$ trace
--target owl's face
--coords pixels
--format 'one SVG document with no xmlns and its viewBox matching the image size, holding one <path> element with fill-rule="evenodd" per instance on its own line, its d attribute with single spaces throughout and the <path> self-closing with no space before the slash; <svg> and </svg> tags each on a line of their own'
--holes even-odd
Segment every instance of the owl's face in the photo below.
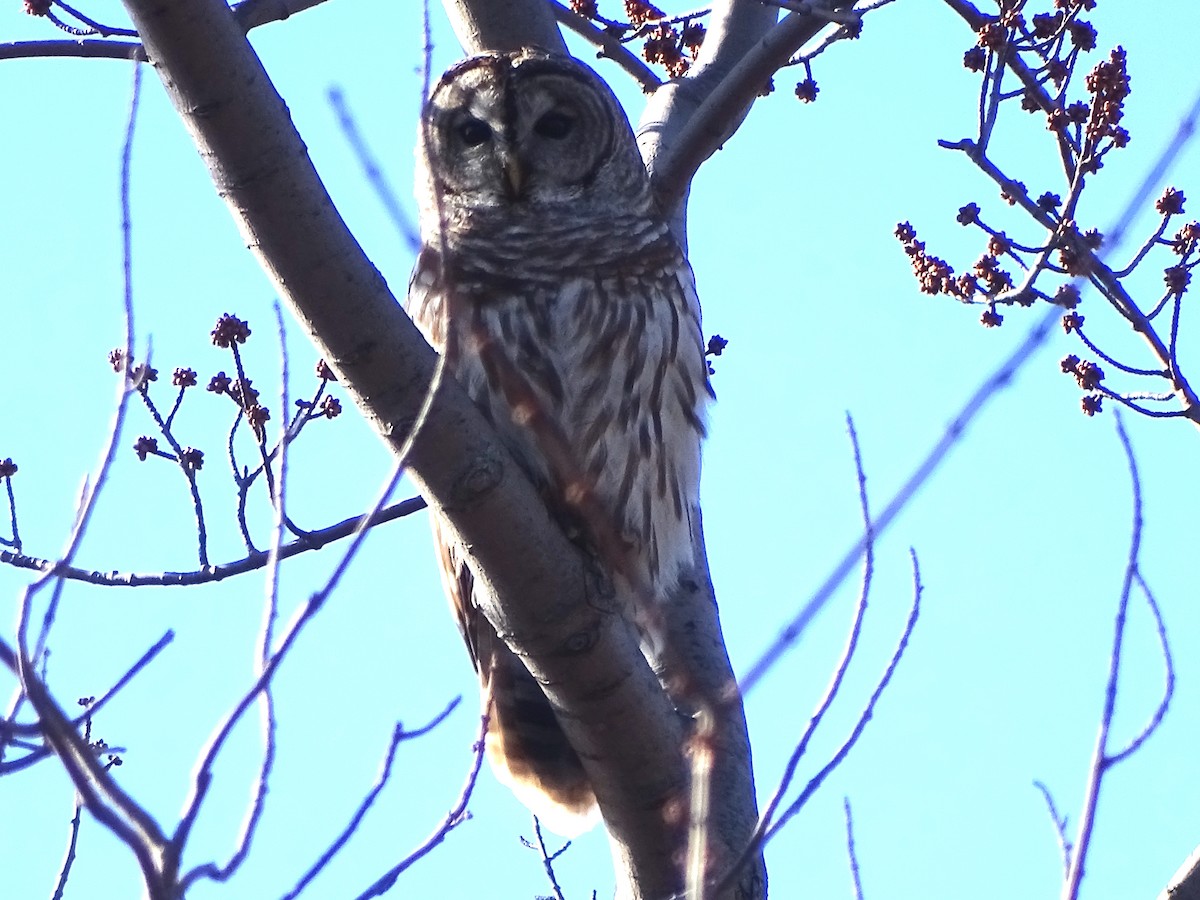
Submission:
<svg viewBox="0 0 1200 900">
<path fill-rule="evenodd" d="M 492 54 L 470 58 L 448 70 L 436 87 L 423 113 L 418 155 L 425 169 L 426 190 L 438 190 L 444 204 L 455 210 L 510 209 L 515 212 L 552 212 L 557 209 L 587 216 L 629 204 L 630 197 L 645 194 L 647 177 L 626 117 L 608 87 L 588 68 L 568 58 L 523 52 L 518 54 Z"/>
</svg>

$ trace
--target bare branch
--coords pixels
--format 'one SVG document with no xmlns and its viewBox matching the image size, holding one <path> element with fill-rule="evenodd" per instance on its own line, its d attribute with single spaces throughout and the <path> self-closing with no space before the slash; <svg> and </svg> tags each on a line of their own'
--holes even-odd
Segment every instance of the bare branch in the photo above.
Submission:
<svg viewBox="0 0 1200 900">
<path fill-rule="evenodd" d="M 1101 783 L 1108 770 L 1134 752 L 1159 725 L 1165 712 L 1173 691 L 1174 676 L 1163 623 L 1152 594 L 1142 586 L 1156 621 L 1156 627 L 1164 653 L 1167 677 L 1164 695 L 1146 727 L 1124 750 L 1114 754 L 1108 750 L 1109 735 L 1116 704 L 1127 613 L 1131 592 L 1137 580 L 1143 523 L 1141 483 L 1135 455 L 1124 428 L 1122 418 L 1118 415 L 1116 419 L 1117 432 L 1125 454 L 1131 482 L 1133 504 L 1130 545 L 1117 612 L 1103 708 L 1097 734 L 1073 856 L 1064 882 L 1062 900 L 1074 900 L 1078 897 L 1094 827 Z"/>
<path fill-rule="evenodd" d="M 399 203 L 395 192 L 387 182 L 382 170 L 357 127 L 342 91 L 335 87 L 328 91 L 329 101 L 338 118 L 339 126 L 363 169 L 364 176 L 380 201 L 397 231 L 404 239 L 410 251 L 416 254 L 420 248 L 420 237 L 416 226 L 404 212 Z"/>
<path fill-rule="evenodd" d="M 0 60 L 13 59 L 63 57 L 146 61 L 147 57 L 141 43 L 103 39 L 77 39 L 72 40 L 23 41 L 0 44 Z M 297 13 L 321 4 L 327 0 L 244 0 L 232 7 L 235 18 L 245 31 L 270 23 L 284 20 Z"/>
<path fill-rule="evenodd" d="M 81 823 L 82 805 L 80 797 L 77 793 L 74 798 L 74 812 L 70 827 L 69 841 L 64 859 L 50 900 L 62 900 L 76 855 L 77 842 Z"/>
<path fill-rule="evenodd" d="M 552 854 L 548 852 L 540 821 L 535 814 L 533 818 L 536 848 L 541 857 L 546 874 L 551 886 L 555 900 L 566 900 L 557 879 L 553 864 L 556 859 L 560 856 L 570 847 L 572 842 L 568 841 Z"/>
<path fill-rule="evenodd" d="M 935 444 L 874 521 L 874 531 L 876 539 L 883 535 L 895 517 L 939 468 L 942 460 L 961 439 L 969 426 L 999 391 L 1011 384 L 1014 376 L 1046 339 L 1059 317 L 1058 310 L 1052 310 L 1033 326 L 1013 352 L 985 379 L 952 419 Z M 865 539 L 860 539 L 843 557 L 823 583 L 755 662 L 740 682 L 743 693 L 748 692 L 799 638 L 817 613 L 827 604 L 865 550 Z"/>
<path fill-rule="evenodd" d="M 93 716 L 128 683 L 174 639 L 174 632 L 169 630 L 150 648 L 101 696 L 89 704 L 88 711 L 75 719 L 72 723 L 77 728 L 87 718 Z M 24 725 L 9 721 L 0 725 L 0 731 L 10 734 L 33 736 L 41 734 L 41 730 L 36 724 Z M 9 771 L 4 765 L 0 765 L 0 776 Z M 23 768 L 13 763 L 15 768 Z"/>
<path fill-rule="evenodd" d="M 1111 756 L 1110 764 L 1116 764 L 1138 750 L 1142 744 L 1159 726 L 1164 718 L 1174 693 L 1175 675 L 1166 629 L 1159 606 L 1143 577 L 1140 571 L 1134 571 L 1134 581 L 1145 598 L 1155 621 L 1155 628 L 1164 662 L 1164 679 L 1163 696 L 1147 723 L 1126 747 Z"/>
<path fill-rule="evenodd" d="M 54 700 L 26 657 L 15 652 L 0 638 L 0 661 L 19 675 L 23 689 L 39 719 L 43 735 L 61 761 L 83 804 L 95 819 L 111 831 L 135 856 L 144 876 L 149 900 L 170 900 L 169 877 L 164 870 L 166 840 L 156 822 L 116 784 L 104 767 L 98 763 L 92 750 Z"/>
<path fill-rule="evenodd" d="M 764 843 L 777 835 L 792 817 L 799 812 L 828 776 L 840 765 L 863 732 L 868 721 L 872 718 L 876 704 L 889 683 L 905 651 L 918 619 L 923 588 L 916 551 L 910 549 L 913 572 L 913 596 L 911 609 L 895 651 L 850 734 L 825 765 L 812 777 L 798 797 L 794 800 L 767 831 L 763 838 Z"/>
<path fill-rule="evenodd" d="M 817 728 L 836 697 L 856 650 L 867 607 L 874 569 L 874 551 L 876 530 L 870 516 L 866 487 L 866 477 L 862 462 L 861 451 L 852 418 L 847 414 L 847 429 L 851 442 L 864 531 L 860 590 L 852 615 L 850 628 L 842 654 L 835 666 L 828 685 L 790 755 L 779 783 L 761 815 L 753 836 L 751 846 L 759 846 L 774 818 L 776 812 L 794 778 L 798 766 Z"/>
<path fill-rule="evenodd" d="M 107 586 L 136 587 L 149 585 L 160 586 L 187 586 L 219 581 L 266 567 L 270 558 L 270 552 L 251 553 L 240 559 L 187 572 L 165 572 L 146 574 L 119 572 L 104 572 L 60 565 L 55 562 L 6 551 L 0 551 L 0 562 L 22 568 L 55 572 L 56 577 Z M 389 506 L 370 516 L 354 516 L 328 527 L 309 532 L 279 548 L 279 559 L 286 559 L 315 550 L 354 535 L 367 521 L 367 528 L 395 520 L 427 508 L 427 502 L 422 497 L 413 497 Z"/>
<path fill-rule="evenodd" d="M 816 12 L 790 13 L 776 24 L 777 8 L 728 0 L 716 7 L 698 61 L 685 80 L 663 87 L 650 102 L 639 126 L 639 142 L 662 208 L 671 215 L 678 209 L 699 166 L 731 136 L 745 117 L 755 97 L 762 93 L 774 73 L 814 36 L 829 24 L 828 13 L 854 6 L 852 0 L 820 0 L 809 5 Z"/>
<path fill-rule="evenodd" d="M 346 844 L 356 831 L 367 813 L 389 780 L 397 748 L 401 742 L 417 738 L 429 732 L 441 724 L 460 703 L 462 697 L 456 697 L 429 723 L 413 731 L 406 731 L 400 723 L 396 724 L 377 777 L 345 828 L 281 900 L 294 900 Z"/>
<path fill-rule="evenodd" d="M 234 16 L 245 32 L 262 25 L 285 20 L 291 16 L 319 5 L 327 0 L 244 0 L 232 6 Z"/>
<path fill-rule="evenodd" d="M 553 52 L 566 53 L 566 47 L 549 4 L 544 0 L 443 0 L 444 7 L 458 40 L 467 54 L 471 55 L 488 51 L 509 52 L 532 46 Z"/>
<path fill-rule="evenodd" d="M 603 800 L 610 832 L 629 852 L 635 868 L 665 878 L 670 868 L 669 836 L 657 809 L 646 800 L 687 781 L 681 755 L 682 725 L 638 647 L 637 636 L 616 611 L 598 609 L 596 572 L 548 513 L 543 502 L 457 384 L 446 381 L 413 443 L 410 471 L 424 494 L 441 499 L 459 539 L 473 547 L 474 560 L 495 590 L 500 608 L 484 610 L 490 619 L 504 622 L 506 635 L 559 705 L 582 713 L 566 722 L 572 744 L 601 764 Z M 397 453 L 410 435 L 438 366 L 437 359 L 401 309 L 340 218 L 310 162 L 283 103 L 255 55 L 219 0 L 164 6 L 154 0 L 124 0 L 177 109 L 196 140 L 221 194 L 279 291 L 370 422 Z M 628 742 L 630 729 L 653 739 Z M 607 727 L 618 719 L 626 724 L 624 731 Z"/>
<path fill-rule="evenodd" d="M 85 39 L 83 40 L 59 40 L 23 41 L 0 44 L 0 60 L 67 57 L 95 59 L 109 59 L 147 61 L 141 44 L 125 41 L 118 41 L 103 39 Z"/>
<path fill-rule="evenodd" d="M 860 877 L 860 869 L 856 853 L 853 826 L 853 819 L 849 797 L 844 797 L 844 816 L 846 827 L 846 837 L 848 857 L 855 900 L 863 900 L 863 895 Z"/>
<path fill-rule="evenodd" d="M 1034 785 L 1041 793 L 1054 827 L 1063 865 L 1064 878 L 1069 874 L 1071 863 L 1071 844 L 1066 834 L 1067 820 L 1066 815 L 1060 816 L 1048 787 L 1042 781 L 1034 781 Z"/>
<path fill-rule="evenodd" d="M 357 900 L 379 897 L 391 889 L 400 875 L 417 861 L 427 855 L 447 837 L 449 833 L 470 818 L 467 806 L 472 795 L 483 761 L 489 716 L 485 713 L 481 718 L 480 728 L 474 745 L 472 763 L 459 796 L 451 809 L 427 839 L 403 860 L 387 872 L 358 896 Z"/>
<path fill-rule="evenodd" d="M 616 63 L 638 82 L 644 92 L 651 93 L 660 87 L 663 83 L 647 65 L 627 48 L 619 39 L 610 33 L 595 26 L 592 22 L 562 5 L 558 0 L 549 0 L 558 23 L 567 27 L 587 40 L 599 49 L 598 58 L 607 58 Z"/>
<path fill-rule="evenodd" d="M 267 691 L 280 664 L 287 658 L 296 639 L 304 628 L 323 607 L 325 602 L 333 593 L 365 538 L 367 531 L 358 531 L 324 586 L 312 595 L 304 606 L 299 609 L 285 631 L 278 648 L 262 663 L 256 681 L 237 703 L 214 732 L 196 767 L 190 795 L 185 803 L 184 812 L 170 842 L 170 848 L 175 861 L 182 858 L 184 848 L 212 782 L 212 772 L 216 759 L 234 727 L 248 708 L 263 692 Z M 236 854 L 225 868 L 211 862 L 195 867 L 179 880 L 183 889 L 200 878 L 226 880 L 241 858 Z M 387 500 L 399 479 L 402 468 L 397 466 L 381 493 L 376 504 L 377 509 Z M 268 602 L 268 635 L 273 602 Z M 252 826 L 256 813 L 252 810 L 248 826 Z M 262 796 L 261 777 L 256 796 Z M 260 807 L 256 799 L 254 809 Z"/>
</svg>

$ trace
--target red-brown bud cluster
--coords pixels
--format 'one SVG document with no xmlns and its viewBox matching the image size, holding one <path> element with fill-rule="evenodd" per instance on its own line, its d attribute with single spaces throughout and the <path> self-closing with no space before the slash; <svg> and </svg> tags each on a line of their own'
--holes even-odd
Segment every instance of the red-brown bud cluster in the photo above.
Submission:
<svg viewBox="0 0 1200 900">
<path fill-rule="evenodd" d="M 1117 147 L 1124 146 L 1128 141 L 1128 132 L 1118 126 L 1123 116 L 1123 104 L 1130 91 L 1130 84 L 1126 66 L 1126 54 L 1121 46 L 1111 51 L 1109 60 L 1100 63 L 1086 76 L 1085 85 L 1089 93 L 1093 95 L 1093 110 L 1086 131 L 1088 137 L 1097 140 L 1110 137 Z M 1091 32 L 1094 47 L 1094 28 Z"/>
<path fill-rule="evenodd" d="M 230 314 L 223 314 L 211 333 L 213 345 L 228 349 L 235 343 L 245 343 L 251 332 L 246 322 Z"/>
<path fill-rule="evenodd" d="M 248 422 L 256 434 L 260 436 L 264 433 L 266 422 L 270 420 L 269 408 L 254 404 L 246 408 L 246 416 Z"/>
<path fill-rule="evenodd" d="M 1063 372 L 1074 376 L 1080 388 L 1086 391 L 1093 391 L 1098 388 L 1104 377 L 1104 371 L 1096 364 L 1086 360 L 1081 360 L 1076 356 L 1072 354 L 1059 361 Z"/>
<path fill-rule="evenodd" d="M 204 456 L 203 452 L 191 447 L 187 447 L 183 452 L 181 456 L 181 461 L 185 468 L 194 471 L 200 470 L 203 466 Z"/>
<path fill-rule="evenodd" d="M 964 67 L 969 70 L 975 72 L 981 72 L 985 69 L 987 56 L 985 50 L 981 47 L 974 47 L 964 52 L 963 63 Z"/>
<path fill-rule="evenodd" d="M 636 27 L 664 18 L 664 13 L 646 0 L 624 0 L 626 19 Z"/>
<path fill-rule="evenodd" d="M 643 56 L 649 63 L 662 65 L 670 77 L 675 78 L 680 77 L 686 73 L 690 65 L 689 61 L 684 55 L 681 49 L 678 32 L 672 26 L 660 25 L 649 31 L 643 50 Z"/>
<path fill-rule="evenodd" d="M 172 380 L 172 385 L 185 389 L 197 386 L 197 374 L 193 369 L 187 368 L 176 368 L 173 373 Z"/>
<path fill-rule="evenodd" d="M 1058 305 L 1071 310 L 1077 307 L 1080 301 L 1080 293 L 1078 288 L 1074 285 L 1069 283 L 1060 286 L 1056 292 L 1052 302 Z"/>
<path fill-rule="evenodd" d="M 1169 295 L 1180 296 L 1186 291 L 1191 279 L 1191 274 L 1188 268 L 1182 265 L 1177 265 L 1164 269 L 1164 279 Z"/>
<path fill-rule="evenodd" d="M 1200 241 L 1200 222 L 1192 221 L 1181 228 L 1176 234 L 1170 243 L 1171 251 L 1175 254 L 1181 256 L 1188 255 L 1196 250 L 1198 241 Z"/>
<path fill-rule="evenodd" d="M 1170 216 L 1184 213 L 1185 195 L 1174 187 L 1167 187 L 1161 197 L 1156 201 L 1155 208 L 1160 215 Z"/>
<path fill-rule="evenodd" d="M 795 95 L 801 102 L 808 103 L 814 102 L 819 92 L 818 84 L 811 77 L 805 80 L 797 83 L 795 89 Z"/>
<path fill-rule="evenodd" d="M 1045 40 L 1056 36 L 1061 28 L 1066 14 L 1060 11 L 1055 13 L 1042 13 L 1033 15 L 1033 33 L 1036 38 Z"/>
<path fill-rule="evenodd" d="M 134 444 L 133 448 L 140 461 L 145 461 L 148 455 L 157 455 L 159 451 L 157 440 L 155 438 L 142 434 Z"/>
</svg>

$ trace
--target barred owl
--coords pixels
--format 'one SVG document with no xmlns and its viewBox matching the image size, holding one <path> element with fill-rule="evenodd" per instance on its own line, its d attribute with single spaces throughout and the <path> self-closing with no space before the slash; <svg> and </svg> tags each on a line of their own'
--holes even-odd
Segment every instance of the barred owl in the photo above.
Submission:
<svg viewBox="0 0 1200 900">
<path fill-rule="evenodd" d="M 693 564 L 692 514 L 697 501 L 706 406 L 710 393 L 693 273 L 656 207 L 629 122 L 607 85 L 589 68 L 567 57 L 526 51 L 473 57 L 451 67 L 437 84 L 422 114 L 417 180 L 423 246 L 409 288 L 407 309 L 496 431 L 567 530 L 596 553 L 595 521 L 577 515 L 579 479 L 624 550 L 624 573 L 649 605 L 668 594 Z M 466 565 L 466 552 L 435 514 L 434 529 L 445 588 L 482 684 L 483 703 L 492 711 L 486 743 L 493 770 L 550 828 L 569 836 L 590 824 L 596 801 L 581 764 L 536 681 L 479 610 L 480 590 Z"/>
</svg>

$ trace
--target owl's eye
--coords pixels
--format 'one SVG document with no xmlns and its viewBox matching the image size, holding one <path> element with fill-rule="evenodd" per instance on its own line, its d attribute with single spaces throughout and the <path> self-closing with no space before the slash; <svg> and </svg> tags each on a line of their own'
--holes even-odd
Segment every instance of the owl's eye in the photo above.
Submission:
<svg viewBox="0 0 1200 900">
<path fill-rule="evenodd" d="M 573 129 L 575 121 L 572 117 L 564 113 L 556 111 L 551 111 L 546 113 L 538 119 L 534 126 L 535 133 L 543 137 L 554 140 L 564 139 Z"/>
<path fill-rule="evenodd" d="M 457 127 L 457 134 L 464 144 L 469 147 L 476 147 L 487 141 L 491 136 L 492 130 L 485 122 L 472 117 L 464 120 Z"/>
</svg>

